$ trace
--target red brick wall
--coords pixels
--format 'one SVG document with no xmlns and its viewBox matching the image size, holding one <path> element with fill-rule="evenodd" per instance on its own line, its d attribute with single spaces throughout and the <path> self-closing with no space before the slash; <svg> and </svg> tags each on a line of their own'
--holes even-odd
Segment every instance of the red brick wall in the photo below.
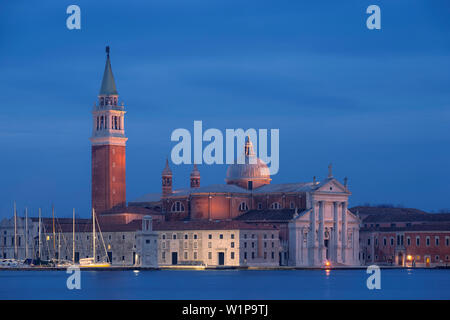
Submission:
<svg viewBox="0 0 450 320">
<path fill-rule="evenodd" d="M 103 145 L 101 146 L 92 146 L 92 206 L 96 211 L 96 213 L 100 213 L 113 207 L 118 206 L 125 206 L 126 202 L 126 192 L 125 155 L 125 146 Z"/>
<path fill-rule="evenodd" d="M 426 255 L 430 258 L 430 265 L 443 264 L 450 264 L 450 239 L 448 246 L 446 242 L 446 237 L 450 237 L 450 232 L 416 232 L 412 231 L 396 232 L 380 232 L 374 231 L 374 238 L 371 232 L 364 232 L 360 234 L 360 246 L 361 254 L 364 253 L 365 259 L 369 263 L 373 258 L 374 262 L 385 263 L 396 262 L 395 255 L 402 251 L 404 257 L 411 255 L 417 264 L 424 264 Z M 397 235 L 403 235 L 403 245 L 397 245 Z M 416 237 L 419 237 L 420 241 L 419 247 L 416 244 Z M 439 237 L 439 245 L 436 246 L 435 237 Z M 427 247 L 426 238 L 430 237 L 430 242 Z M 391 237 L 395 240 L 392 246 L 390 241 Z M 368 238 L 371 238 L 371 244 L 368 246 Z M 386 246 L 384 244 L 384 237 L 387 241 Z M 410 239 L 410 243 L 408 246 L 408 236 Z M 378 239 L 378 244 L 376 244 L 376 239 Z M 436 256 L 440 257 L 436 261 Z"/>
</svg>

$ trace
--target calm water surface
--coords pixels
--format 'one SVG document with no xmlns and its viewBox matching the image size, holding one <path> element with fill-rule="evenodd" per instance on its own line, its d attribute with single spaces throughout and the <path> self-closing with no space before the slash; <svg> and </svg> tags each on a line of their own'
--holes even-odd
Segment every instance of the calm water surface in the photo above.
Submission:
<svg viewBox="0 0 450 320">
<path fill-rule="evenodd" d="M 67 274 L 63 271 L 0 271 L 0 299 L 166 299 L 446 299 L 450 299 L 450 270 L 414 269 L 395 270 L 381 269 L 381 290 L 368 290 L 366 286 L 367 275 L 365 270 L 292 270 L 258 271 L 254 270 L 186 271 L 165 270 L 136 272 L 130 271 L 81 271 L 81 290 L 68 290 L 66 286 Z"/>
</svg>

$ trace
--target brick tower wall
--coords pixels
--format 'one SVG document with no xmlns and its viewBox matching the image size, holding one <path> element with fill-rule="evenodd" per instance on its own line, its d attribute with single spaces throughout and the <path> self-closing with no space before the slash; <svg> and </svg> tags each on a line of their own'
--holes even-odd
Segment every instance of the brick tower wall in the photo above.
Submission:
<svg viewBox="0 0 450 320">
<path fill-rule="evenodd" d="M 92 146 L 92 206 L 95 210 L 97 214 L 114 207 L 126 205 L 126 197 L 125 150 L 125 146 L 107 145 L 102 145 L 98 146 Z"/>
</svg>

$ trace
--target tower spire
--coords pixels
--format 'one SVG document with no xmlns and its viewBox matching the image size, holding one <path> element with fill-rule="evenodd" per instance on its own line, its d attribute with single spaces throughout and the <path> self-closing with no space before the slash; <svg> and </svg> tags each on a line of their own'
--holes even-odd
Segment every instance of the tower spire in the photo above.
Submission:
<svg viewBox="0 0 450 320">
<path fill-rule="evenodd" d="M 110 47 L 108 46 L 107 45 L 106 50 L 107 58 L 104 73 L 101 87 L 99 95 L 103 96 L 118 95 L 112 70 L 110 60 Z"/>
</svg>

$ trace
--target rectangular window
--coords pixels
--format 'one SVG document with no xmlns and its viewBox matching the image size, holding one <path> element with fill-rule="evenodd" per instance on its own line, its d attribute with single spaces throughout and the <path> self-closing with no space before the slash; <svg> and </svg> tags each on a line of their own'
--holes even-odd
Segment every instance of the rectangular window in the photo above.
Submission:
<svg viewBox="0 0 450 320">
<path fill-rule="evenodd" d="M 264 259 L 267 259 L 267 252 L 264 252 Z"/>
<path fill-rule="evenodd" d="M 188 258 L 188 253 L 186 250 L 184 253 L 184 259 L 187 260 Z"/>
<path fill-rule="evenodd" d="M 244 252 L 244 259 L 247 259 L 247 252 Z"/>
<path fill-rule="evenodd" d="M 407 237 L 407 245 L 410 246 L 411 245 L 411 241 L 410 237 Z"/>
<path fill-rule="evenodd" d="M 449 246 L 450 244 L 450 238 L 448 237 L 446 237 L 446 246 Z"/>
<path fill-rule="evenodd" d="M 212 252 L 208 252 L 208 259 L 211 260 L 212 258 Z"/>
<path fill-rule="evenodd" d="M 197 260 L 197 252 L 194 252 L 194 260 Z"/>
<path fill-rule="evenodd" d="M 234 234 L 231 234 L 231 239 L 234 239 Z"/>
<path fill-rule="evenodd" d="M 367 241 L 367 245 L 370 245 L 370 240 L 372 239 L 368 238 Z"/>
<path fill-rule="evenodd" d="M 272 261 L 275 257 L 275 253 L 273 252 L 272 251 L 271 255 Z"/>
<path fill-rule="evenodd" d="M 233 258 L 234 260 L 235 255 L 234 251 L 233 253 L 232 251 L 230 256 L 232 260 Z"/>
<path fill-rule="evenodd" d="M 223 239 L 223 234 L 220 234 L 219 237 L 221 239 Z"/>
<path fill-rule="evenodd" d="M 438 246 L 439 246 L 439 237 L 435 237 L 435 245 Z"/>
<path fill-rule="evenodd" d="M 234 242 L 231 242 L 231 248 L 234 248 Z"/>
<path fill-rule="evenodd" d="M 209 234 L 208 237 L 208 239 L 212 239 L 212 234 Z"/>
<path fill-rule="evenodd" d="M 208 242 L 208 248 L 212 248 L 212 242 Z"/>
<path fill-rule="evenodd" d="M 247 242 L 244 242 L 244 248 L 247 248 Z"/>
<path fill-rule="evenodd" d="M 429 246 L 430 244 L 430 237 L 427 237 L 426 240 L 426 245 Z"/>
<path fill-rule="evenodd" d="M 252 259 L 256 258 L 255 257 L 255 252 L 252 252 Z"/>
</svg>

